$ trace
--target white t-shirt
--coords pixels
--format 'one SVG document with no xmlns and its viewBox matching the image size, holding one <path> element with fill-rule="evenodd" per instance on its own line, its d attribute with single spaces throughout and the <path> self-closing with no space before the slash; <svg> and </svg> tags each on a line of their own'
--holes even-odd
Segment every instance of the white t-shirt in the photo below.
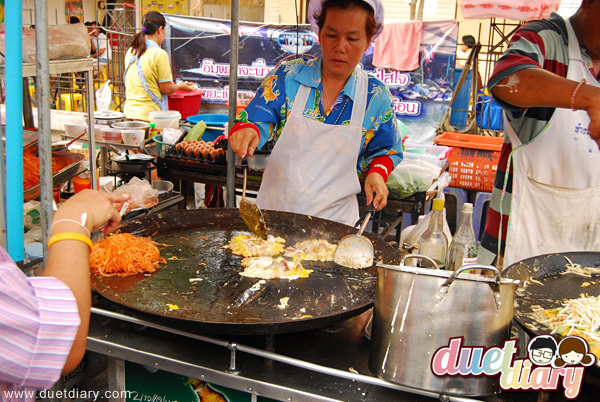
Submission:
<svg viewBox="0 0 600 402">
<path fill-rule="evenodd" d="M 111 52 L 111 47 L 106 45 L 108 45 L 107 37 L 104 33 L 100 33 L 94 38 L 97 51 L 98 52 L 102 49 L 106 49 L 104 53 L 101 55 L 97 57 L 100 59 L 106 59 L 110 60 L 112 55 Z"/>
</svg>

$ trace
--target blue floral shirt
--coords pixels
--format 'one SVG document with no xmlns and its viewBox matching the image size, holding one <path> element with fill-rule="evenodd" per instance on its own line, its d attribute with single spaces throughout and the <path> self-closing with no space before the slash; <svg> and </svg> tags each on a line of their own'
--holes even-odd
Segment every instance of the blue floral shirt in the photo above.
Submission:
<svg viewBox="0 0 600 402">
<path fill-rule="evenodd" d="M 259 150 L 270 139 L 277 140 L 281 134 L 292 108 L 295 97 L 301 84 L 311 87 L 306 109 L 302 112 L 304 116 L 327 124 L 338 125 L 349 125 L 354 101 L 356 82 L 356 71 L 352 73 L 343 89 L 339 94 L 328 113 L 324 112 L 321 100 L 322 95 L 321 68 L 322 58 L 313 59 L 296 59 L 283 64 L 271 72 L 262 83 L 254 98 L 243 111 L 238 114 L 234 122 L 251 122 L 259 128 L 260 134 Z M 366 171 L 374 157 L 389 156 L 394 167 L 402 160 L 402 148 L 400 131 L 394 114 L 392 97 L 387 87 L 377 78 L 368 76 L 367 105 L 363 122 L 361 152 L 357 162 L 358 173 Z"/>
</svg>

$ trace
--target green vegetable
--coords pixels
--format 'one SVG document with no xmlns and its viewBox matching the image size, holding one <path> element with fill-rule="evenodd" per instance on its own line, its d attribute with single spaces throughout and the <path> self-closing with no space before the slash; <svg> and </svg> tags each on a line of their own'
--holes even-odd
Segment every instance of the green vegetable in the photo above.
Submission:
<svg viewBox="0 0 600 402">
<path fill-rule="evenodd" d="M 202 120 L 195 124 L 194 126 L 188 133 L 185 138 L 185 141 L 200 140 L 202 137 L 207 127 L 207 124 Z"/>
</svg>

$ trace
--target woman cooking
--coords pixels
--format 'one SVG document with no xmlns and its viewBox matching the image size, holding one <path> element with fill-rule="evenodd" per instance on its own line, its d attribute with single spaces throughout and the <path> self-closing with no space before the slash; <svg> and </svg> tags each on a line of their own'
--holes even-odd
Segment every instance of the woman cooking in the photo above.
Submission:
<svg viewBox="0 0 600 402">
<path fill-rule="evenodd" d="M 387 176 L 402 159 L 402 149 L 398 125 L 394 116 L 391 94 L 381 81 L 369 76 L 357 65 L 373 39 L 382 29 L 384 11 L 380 0 L 312 0 L 309 5 L 309 19 L 320 40 L 322 56 L 312 60 L 296 59 L 276 68 L 263 82 L 252 102 L 236 118 L 229 137 L 229 145 L 240 158 L 251 157 L 257 147 L 261 147 L 271 138 L 276 141 L 265 170 L 257 201 L 261 208 L 313 215 L 351 225 L 359 219 L 359 211 L 356 196 L 361 190 L 358 173 L 366 171 L 367 175 L 364 186 L 367 204 L 380 211 L 387 203 L 388 191 L 386 187 Z"/>
<path fill-rule="evenodd" d="M 151 11 L 144 16 L 143 25 L 140 32 L 135 35 L 130 48 L 126 54 L 124 80 L 126 88 L 126 102 L 124 111 L 127 118 L 147 121 L 149 112 L 153 111 L 168 110 L 167 95 L 179 91 L 189 91 L 193 90 L 193 84 L 188 82 L 174 83 L 170 66 L 168 54 L 160 47 L 166 36 L 166 20 L 160 13 Z"/>
</svg>

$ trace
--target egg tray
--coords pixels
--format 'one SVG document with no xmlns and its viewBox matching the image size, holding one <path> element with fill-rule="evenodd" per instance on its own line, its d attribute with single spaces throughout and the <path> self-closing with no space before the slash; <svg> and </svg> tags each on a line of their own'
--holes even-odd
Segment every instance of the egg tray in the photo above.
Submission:
<svg viewBox="0 0 600 402">
<path fill-rule="evenodd" d="M 219 164 L 226 164 L 226 154 L 219 155 L 213 158 L 209 155 L 205 157 L 200 154 L 197 155 L 193 152 L 186 154 L 185 150 L 173 147 L 165 153 L 165 157 L 170 157 L 180 159 L 184 159 L 194 161 L 205 162 Z"/>
<path fill-rule="evenodd" d="M 195 152 L 186 153 L 184 149 L 178 147 L 178 145 L 183 143 L 186 141 L 178 141 L 177 144 L 173 145 L 165 152 L 164 157 L 170 157 L 180 159 L 218 164 L 226 164 L 226 154 L 224 153 L 213 158 L 209 155 L 204 156 L 200 153 L 196 154 Z M 213 145 L 214 150 L 218 150 L 223 149 L 223 146 L 218 143 Z"/>
</svg>

